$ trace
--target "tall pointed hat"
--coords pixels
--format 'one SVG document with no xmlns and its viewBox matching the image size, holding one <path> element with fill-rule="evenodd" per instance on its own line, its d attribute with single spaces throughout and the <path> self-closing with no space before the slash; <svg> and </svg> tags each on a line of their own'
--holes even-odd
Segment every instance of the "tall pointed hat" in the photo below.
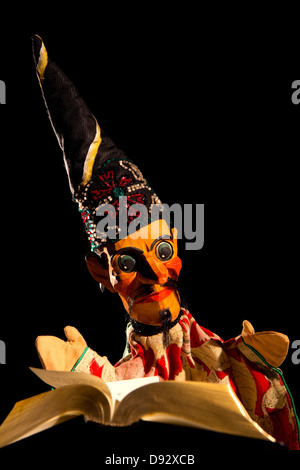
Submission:
<svg viewBox="0 0 300 470">
<path fill-rule="evenodd" d="M 148 184 L 137 166 L 127 158 L 124 152 L 117 147 L 99 125 L 97 121 L 73 84 L 63 72 L 49 57 L 42 39 L 35 35 L 32 39 L 33 45 L 33 53 L 37 74 L 49 117 L 63 154 L 71 191 L 74 200 L 78 203 L 81 214 L 93 251 L 107 241 L 115 241 L 127 234 L 121 226 L 118 216 L 122 210 L 128 212 L 131 206 L 135 204 L 143 205 L 147 210 L 142 212 L 148 216 L 141 217 L 138 213 L 127 218 L 127 223 L 139 215 L 140 226 L 147 225 L 151 219 L 151 210 L 154 205 L 161 205 L 160 201 Z M 107 222 L 105 232 L 102 223 L 99 231 L 99 223 L 105 217 Z M 108 235 L 116 234 L 115 238 Z"/>
</svg>

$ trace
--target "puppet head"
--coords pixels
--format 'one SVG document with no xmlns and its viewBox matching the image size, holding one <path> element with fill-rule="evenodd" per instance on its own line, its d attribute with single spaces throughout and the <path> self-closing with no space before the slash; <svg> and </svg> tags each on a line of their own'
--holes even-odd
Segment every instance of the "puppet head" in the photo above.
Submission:
<svg viewBox="0 0 300 470">
<path fill-rule="evenodd" d="M 177 253 L 176 229 L 172 228 L 164 216 L 163 205 L 146 180 L 137 166 L 127 158 L 124 152 L 118 149 L 100 126 L 75 87 L 57 65 L 49 58 L 41 38 L 33 36 L 33 52 L 37 74 L 49 117 L 63 154 L 73 200 L 77 203 L 91 246 L 91 251 L 86 257 L 87 266 L 94 279 L 112 292 L 118 293 L 135 329 L 141 332 L 147 327 L 153 330 L 153 334 L 161 330 L 165 331 L 177 322 L 180 316 L 180 299 L 177 287 L 178 276 L 181 269 L 181 261 Z"/>
</svg>

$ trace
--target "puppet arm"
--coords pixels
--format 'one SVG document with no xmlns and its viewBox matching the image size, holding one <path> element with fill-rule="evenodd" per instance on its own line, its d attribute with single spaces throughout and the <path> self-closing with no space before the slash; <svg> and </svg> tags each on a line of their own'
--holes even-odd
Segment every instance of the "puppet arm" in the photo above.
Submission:
<svg viewBox="0 0 300 470">
<path fill-rule="evenodd" d="M 110 362 L 106 356 L 101 356 L 96 352 L 89 348 L 83 337 L 75 327 L 67 326 L 64 330 L 67 340 L 67 342 L 54 336 L 39 336 L 36 340 L 36 348 L 41 362 L 44 368 L 48 370 L 52 370 L 82 372 L 97 376 L 106 382 L 131 379 L 144 377 L 145 375 L 143 355 L 138 355 L 134 357 L 130 354 L 123 358 L 114 366 Z M 155 371 L 153 367 L 151 373 L 149 370 L 147 376 L 155 375 Z"/>
<path fill-rule="evenodd" d="M 67 326 L 64 330 L 67 340 L 67 342 L 54 336 L 39 336 L 36 340 L 36 348 L 41 362 L 44 368 L 48 370 L 71 371 L 80 371 L 89 373 L 100 377 L 106 381 L 110 381 L 115 380 L 115 371 L 113 367 L 106 357 L 102 357 L 88 347 L 86 342 L 83 337 L 75 327 Z"/>
<path fill-rule="evenodd" d="M 252 348 L 264 358 L 267 363 L 273 367 L 279 367 L 284 360 L 288 352 L 289 344 L 289 340 L 287 336 L 281 333 L 276 332 L 272 331 L 265 331 L 256 333 L 253 327 L 249 321 L 245 320 L 243 323 L 242 339 L 246 345 Z"/>
<path fill-rule="evenodd" d="M 84 339 L 77 329 L 68 325 L 64 330 L 67 341 L 63 341 L 63 340 L 54 336 L 41 336 L 37 337 L 35 345 L 41 362 L 45 369 L 50 370 L 70 371 L 76 362 L 83 353 L 87 345 Z"/>
</svg>

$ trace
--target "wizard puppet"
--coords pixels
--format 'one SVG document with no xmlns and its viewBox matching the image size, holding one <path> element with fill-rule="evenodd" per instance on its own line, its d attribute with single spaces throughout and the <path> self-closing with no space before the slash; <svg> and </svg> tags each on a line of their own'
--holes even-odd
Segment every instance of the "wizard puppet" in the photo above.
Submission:
<svg viewBox="0 0 300 470">
<path fill-rule="evenodd" d="M 253 420 L 277 440 L 291 449 L 299 449 L 299 424 L 294 404 L 279 367 L 287 355 L 289 342 L 285 335 L 272 331 L 255 333 L 254 328 L 249 321 L 244 320 L 242 333 L 235 338 L 224 341 L 217 335 L 198 324 L 187 308 L 183 307 L 178 285 L 181 263 L 177 250 L 176 228 L 171 226 L 168 217 L 164 217 L 163 205 L 138 168 L 122 151 L 118 149 L 101 127 L 72 83 L 55 63 L 49 57 L 41 37 L 35 36 L 33 40 L 33 51 L 37 75 L 50 120 L 62 151 L 72 196 L 78 207 L 92 248 L 86 257 L 87 266 L 93 278 L 104 288 L 119 295 L 128 316 L 127 339 L 127 353 L 114 365 L 91 349 L 75 327 L 65 327 L 67 342 L 52 336 L 39 336 L 35 343 L 43 367 L 47 369 L 69 371 L 79 371 L 98 376 L 107 381 L 156 376 L 161 380 L 192 380 L 218 383 L 228 381 Z M 124 213 L 127 217 L 124 226 Z"/>
</svg>

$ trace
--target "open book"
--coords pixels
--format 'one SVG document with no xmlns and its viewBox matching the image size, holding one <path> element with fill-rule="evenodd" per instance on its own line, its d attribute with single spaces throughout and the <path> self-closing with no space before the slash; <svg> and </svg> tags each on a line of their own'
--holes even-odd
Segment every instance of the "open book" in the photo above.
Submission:
<svg viewBox="0 0 300 470">
<path fill-rule="evenodd" d="M 0 448 L 82 414 L 87 421 L 91 420 L 103 425 L 120 426 L 128 426 L 140 420 L 153 421 L 199 428 L 225 433 L 253 438 L 275 441 L 273 437 L 268 434 L 255 422 L 251 418 L 233 391 L 229 383 L 211 384 L 213 383 L 186 381 L 173 381 L 159 382 L 157 377 L 127 380 L 118 382 L 106 383 L 98 377 L 78 372 L 61 372 L 30 368 L 34 373 L 55 389 L 35 396 L 16 403 L 13 409 L 0 427 Z"/>
</svg>

